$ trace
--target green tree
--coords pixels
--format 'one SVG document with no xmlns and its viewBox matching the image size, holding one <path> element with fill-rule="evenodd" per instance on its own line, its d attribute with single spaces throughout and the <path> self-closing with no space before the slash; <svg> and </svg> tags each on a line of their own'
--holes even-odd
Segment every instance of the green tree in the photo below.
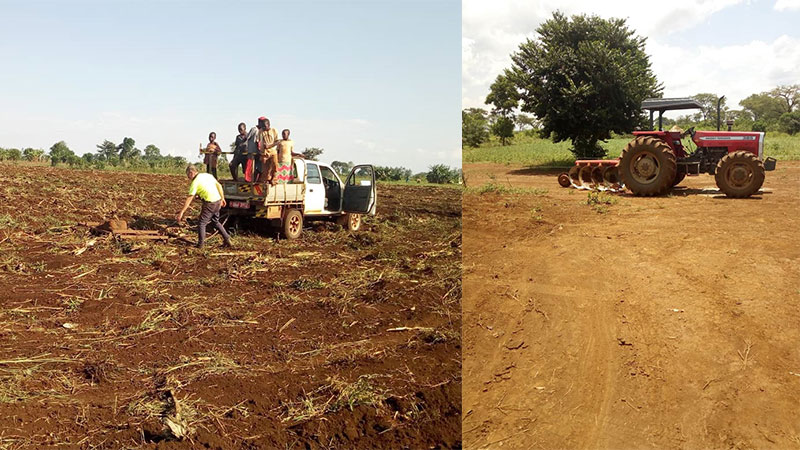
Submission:
<svg viewBox="0 0 800 450">
<path fill-rule="evenodd" d="M 129 137 L 125 137 L 122 142 L 117 147 L 118 154 L 121 161 L 125 161 L 129 160 L 133 158 L 135 153 L 135 140 Z"/>
<path fill-rule="evenodd" d="M 412 170 L 402 167 L 397 167 L 375 166 L 376 179 L 382 181 L 405 181 L 409 180 L 412 174 Z"/>
<path fill-rule="evenodd" d="M 785 111 L 790 113 L 794 111 L 794 107 L 800 104 L 800 84 L 793 85 L 781 85 L 771 90 L 769 93 L 772 97 L 780 101 Z"/>
<path fill-rule="evenodd" d="M 525 130 L 526 126 L 530 130 L 534 130 L 538 128 L 539 124 L 538 120 L 534 117 L 530 115 L 522 113 L 518 113 L 515 118 L 516 124 L 521 130 Z"/>
<path fill-rule="evenodd" d="M 160 159 L 161 157 L 160 149 L 152 144 L 150 144 L 145 147 L 144 152 L 144 160 L 151 160 L 156 161 Z"/>
<path fill-rule="evenodd" d="M 309 148 L 305 148 L 302 154 L 305 159 L 314 161 L 318 161 L 318 157 L 325 151 L 321 148 L 311 147 Z"/>
<path fill-rule="evenodd" d="M 19 149 L 15 148 L 9 148 L 11 149 L 6 149 L 6 158 L 11 161 L 17 161 L 22 159 L 22 153 Z"/>
<path fill-rule="evenodd" d="M 519 101 L 519 94 L 514 83 L 506 74 L 498 75 L 490 87 L 490 91 L 484 103 L 494 105 L 493 112 L 504 117 L 514 117 L 513 111 L 517 108 Z"/>
<path fill-rule="evenodd" d="M 71 156 L 76 156 L 74 152 L 70 149 L 64 141 L 60 141 L 51 146 L 49 150 L 51 165 L 55 166 L 59 163 L 64 163 L 68 162 Z"/>
<path fill-rule="evenodd" d="M 331 168 L 332 168 L 341 176 L 347 176 L 354 166 L 354 164 L 352 161 L 348 162 L 338 161 L 333 161 L 331 164 Z"/>
<path fill-rule="evenodd" d="M 503 146 L 507 145 L 514 135 L 514 122 L 512 118 L 500 115 L 502 116 L 496 116 L 492 122 L 491 129 L 492 134 L 496 136 L 500 139 Z"/>
<path fill-rule="evenodd" d="M 691 97 L 698 101 L 702 106 L 699 117 L 695 117 L 695 121 L 698 122 L 702 121 L 707 126 L 712 127 L 716 127 L 717 121 L 717 101 L 721 98 L 715 94 L 709 93 L 700 93 Z M 728 109 L 725 98 L 723 98 L 720 103 L 720 111 L 723 119 L 720 124 L 724 127 L 724 118 L 726 117 Z"/>
<path fill-rule="evenodd" d="M 781 101 L 774 97 L 768 93 L 764 92 L 759 94 L 753 94 L 739 102 L 739 105 L 746 111 L 752 114 L 754 122 L 771 123 L 776 122 L 781 115 L 787 111 Z"/>
<path fill-rule="evenodd" d="M 429 170 L 426 176 L 427 181 L 431 183 L 443 184 L 454 183 L 458 183 L 459 171 L 443 164 L 438 164 L 429 167 Z"/>
<path fill-rule="evenodd" d="M 489 135 L 487 113 L 485 110 L 478 108 L 469 108 L 462 110 L 462 146 L 479 147 L 481 143 L 488 141 Z"/>
<path fill-rule="evenodd" d="M 795 111 L 793 112 L 788 112 L 781 115 L 779 119 L 778 124 L 780 131 L 793 135 L 800 132 L 800 111 Z"/>
<path fill-rule="evenodd" d="M 104 140 L 103 143 L 99 144 L 96 146 L 98 150 L 97 153 L 99 159 L 105 161 L 110 161 L 118 157 L 117 145 L 111 141 L 107 140 Z"/>
<path fill-rule="evenodd" d="M 647 97 L 660 97 L 662 89 L 651 69 L 648 55 L 644 52 L 645 38 L 637 36 L 628 28 L 624 19 L 603 19 L 599 17 L 582 15 L 569 18 L 558 11 L 536 30 L 539 39 L 525 41 L 512 56 L 512 70 L 506 74 L 516 85 L 522 104 L 521 111 L 533 113 L 542 123 L 540 134 L 544 137 L 550 137 L 556 142 L 571 140 L 573 153 L 579 157 L 603 157 L 606 152 L 597 142 L 611 138 L 611 133 L 629 133 L 642 123 L 641 102 Z"/>
<path fill-rule="evenodd" d="M 24 159 L 28 161 L 37 162 L 41 161 L 45 155 L 45 151 L 41 149 L 25 148 L 22 154 Z"/>
</svg>

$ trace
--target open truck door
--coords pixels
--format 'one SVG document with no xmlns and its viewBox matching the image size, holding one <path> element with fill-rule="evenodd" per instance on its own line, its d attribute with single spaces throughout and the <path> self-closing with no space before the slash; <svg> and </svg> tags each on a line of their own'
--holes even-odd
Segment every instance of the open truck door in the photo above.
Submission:
<svg viewBox="0 0 800 450">
<path fill-rule="evenodd" d="M 375 215 L 377 198 L 375 172 L 373 165 L 358 165 L 352 169 L 346 180 L 344 188 L 342 206 L 342 211 L 346 213 Z"/>
</svg>

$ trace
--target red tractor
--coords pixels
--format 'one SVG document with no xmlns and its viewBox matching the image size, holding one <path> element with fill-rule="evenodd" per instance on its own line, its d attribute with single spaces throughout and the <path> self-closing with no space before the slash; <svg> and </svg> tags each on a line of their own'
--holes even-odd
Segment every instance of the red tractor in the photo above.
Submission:
<svg viewBox="0 0 800 450">
<path fill-rule="evenodd" d="M 685 131 L 662 131 L 662 115 L 665 110 L 700 108 L 700 104 L 692 99 L 648 99 L 643 104 L 643 109 L 650 110 L 651 124 L 654 111 L 659 111 L 659 131 L 634 132 L 634 138 L 623 150 L 618 160 L 577 160 L 570 172 L 559 174 L 559 183 L 565 187 L 571 186 L 583 189 L 596 189 L 618 191 L 627 188 L 636 196 L 662 195 L 682 181 L 685 177 L 707 173 L 714 176 L 718 188 L 729 197 L 740 198 L 748 197 L 758 192 L 764 182 L 765 171 L 774 170 L 777 161 L 773 158 L 764 158 L 764 132 L 708 131 L 695 131 L 693 127 Z M 693 145 L 684 146 L 681 140 L 690 135 Z"/>
</svg>

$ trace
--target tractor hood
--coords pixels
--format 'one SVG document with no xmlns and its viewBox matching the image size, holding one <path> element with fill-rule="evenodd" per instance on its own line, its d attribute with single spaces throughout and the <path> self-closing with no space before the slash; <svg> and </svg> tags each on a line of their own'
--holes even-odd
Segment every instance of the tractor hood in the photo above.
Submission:
<svg viewBox="0 0 800 450">
<path fill-rule="evenodd" d="M 761 132 L 712 131 L 697 131 L 693 139 L 695 143 L 698 147 L 723 147 L 727 148 L 729 152 L 736 151 L 747 151 L 758 155 L 758 158 L 763 160 L 764 140 L 765 133 Z"/>
</svg>

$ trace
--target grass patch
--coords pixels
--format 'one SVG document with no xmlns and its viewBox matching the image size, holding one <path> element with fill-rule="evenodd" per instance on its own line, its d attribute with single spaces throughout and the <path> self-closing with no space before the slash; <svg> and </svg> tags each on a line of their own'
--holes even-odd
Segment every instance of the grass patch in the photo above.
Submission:
<svg viewBox="0 0 800 450">
<path fill-rule="evenodd" d="M 591 206 L 597 213 L 602 214 L 608 212 L 609 206 L 614 205 L 618 203 L 618 199 L 606 192 L 592 191 L 587 194 L 586 204 Z"/>
<path fill-rule="evenodd" d="M 477 148 L 463 147 L 463 163 L 489 162 L 494 163 L 524 165 L 538 167 L 564 167 L 571 166 L 576 158 L 570 151 L 571 141 L 555 143 L 548 139 L 544 139 L 530 135 L 526 132 L 516 133 L 511 145 L 503 146 L 497 140 L 493 139 Z M 766 133 L 764 155 L 773 157 L 779 160 L 800 160 L 800 135 L 792 136 L 782 133 Z M 606 158 L 617 158 L 627 143 L 631 140 L 632 136 L 616 136 L 606 142 L 600 142 L 601 146 L 608 151 Z"/>
<path fill-rule="evenodd" d="M 0 229 L 9 229 L 14 228 L 17 224 L 15 220 L 8 214 L 0 214 Z"/>
<path fill-rule="evenodd" d="M 487 193 L 506 194 L 521 194 L 542 195 L 547 193 L 548 189 L 530 188 L 523 188 L 504 185 L 491 181 L 481 186 L 474 188 L 467 188 L 467 192 L 476 192 L 482 195 Z"/>
</svg>

